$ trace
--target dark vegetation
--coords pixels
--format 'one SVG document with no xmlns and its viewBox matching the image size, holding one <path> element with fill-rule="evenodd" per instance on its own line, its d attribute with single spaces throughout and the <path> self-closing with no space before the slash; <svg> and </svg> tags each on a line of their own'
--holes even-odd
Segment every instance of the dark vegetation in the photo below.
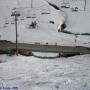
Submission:
<svg viewBox="0 0 90 90">
<path fill-rule="evenodd" d="M 58 10 L 60 10 L 60 8 L 54 4 L 53 4 L 49 2 L 48 3 L 48 4 Z"/>
<path fill-rule="evenodd" d="M 61 31 L 61 32 L 69 34 L 78 35 L 90 35 L 90 33 L 75 33 L 65 30 Z"/>
<path fill-rule="evenodd" d="M 46 59 L 47 58 L 52 59 L 62 57 L 69 57 L 77 55 L 79 55 L 81 54 L 77 52 L 75 53 L 58 53 L 58 55 L 53 57 L 47 56 L 48 57 L 37 56 L 32 53 L 32 51 L 20 50 L 19 49 L 17 53 L 15 49 L 14 49 L 10 51 L 1 51 L 0 49 L 0 54 L 6 54 L 10 56 L 15 55 L 19 56 L 17 55 L 29 56 L 34 56 L 38 58 L 41 58 Z"/>
<path fill-rule="evenodd" d="M 48 22 L 54 24 L 56 22 L 52 21 L 50 21 Z"/>
</svg>

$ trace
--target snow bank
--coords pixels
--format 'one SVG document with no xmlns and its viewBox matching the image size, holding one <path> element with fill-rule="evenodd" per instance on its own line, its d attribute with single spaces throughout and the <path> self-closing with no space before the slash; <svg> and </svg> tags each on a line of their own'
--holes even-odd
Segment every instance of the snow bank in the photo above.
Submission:
<svg viewBox="0 0 90 90">
<path fill-rule="evenodd" d="M 59 56 L 59 53 L 53 53 L 45 52 L 47 53 L 43 52 L 32 52 L 34 56 L 41 57 L 55 57 Z"/>
<path fill-rule="evenodd" d="M 18 90 L 90 90 L 90 64 L 89 66 L 90 60 L 90 55 L 84 55 L 67 58 L 62 58 L 52 59 L 44 59 L 44 60 L 39 58 L 31 57 L 27 57 L 19 55 L 20 56 L 12 56 L 0 55 L 0 59 L 3 59 L 9 61 L 1 64 L 0 65 L 0 87 L 18 87 Z"/>
</svg>

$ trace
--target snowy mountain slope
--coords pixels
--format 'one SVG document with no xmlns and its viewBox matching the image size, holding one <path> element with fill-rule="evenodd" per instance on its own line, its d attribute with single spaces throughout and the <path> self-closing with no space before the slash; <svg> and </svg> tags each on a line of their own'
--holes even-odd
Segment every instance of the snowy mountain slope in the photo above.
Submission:
<svg viewBox="0 0 90 90">
<path fill-rule="evenodd" d="M 13 87 L 17 87 L 18 89 L 19 90 L 90 90 L 90 64 L 89 66 L 90 60 L 90 55 L 84 55 L 78 56 L 67 58 L 59 58 L 51 60 L 49 59 L 45 59 L 43 60 L 38 58 L 32 57 L 27 57 L 19 55 L 20 56 L 14 56 L 0 55 L 0 60 L 3 60 L 7 62 L 5 62 L 0 64 L 0 87 L 8 87 L 12 88 Z"/>
<path fill-rule="evenodd" d="M 63 10 L 66 15 L 67 21 L 68 22 L 67 25 L 67 29 L 66 30 L 79 33 L 85 33 L 85 32 L 89 33 L 90 32 L 89 28 L 90 28 L 89 26 L 90 20 L 89 21 L 90 17 L 89 18 L 90 14 L 90 7 L 89 9 L 90 5 L 89 6 L 90 1 L 88 0 L 86 0 L 86 9 L 85 6 L 85 0 L 66 0 L 62 1 L 64 0 L 58 1 L 60 0 L 55 1 L 49 0 L 50 1 L 54 4 L 58 6 L 61 10 Z M 76 7 L 79 9 L 77 11 L 73 11 L 71 10 L 75 8 Z M 62 6 L 67 5 L 68 3 L 68 8 L 62 8 Z"/>
<path fill-rule="evenodd" d="M 72 12 L 68 10 L 67 12 L 69 23 L 70 26 L 68 27 L 67 28 L 68 31 L 70 31 L 78 33 L 78 32 L 81 33 L 86 33 L 84 32 L 89 33 L 90 32 L 89 27 L 90 19 L 89 21 L 90 17 L 90 12 L 87 11 L 83 12 L 85 11 Z"/>
<path fill-rule="evenodd" d="M 58 32 L 57 27 L 58 29 L 58 24 L 60 24 L 65 18 L 67 26 L 66 30 L 74 32 L 90 32 L 89 27 L 90 29 L 89 20 L 90 12 L 89 8 L 90 2 L 90 0 L 87 0 L 87 2 L 86 11 L 83 11 L 84 3 L 80 1 L 84 1 L 82 0 L 63 0 L 66 2 L 70 1 L 70 8 L 64 9 L 66 8 L 63 8 L 64 12 L 62 13 L 61 11 L 57 10 L 52 7 L 46 2 L 47 0 L 32 0 L 33 2 L 33 7 L 31 10 L 31 0 L 0 0 L 0 40 L 8 40 L 14 42 L 15 42 L 15 32 L 14 17 L 11 17 L 11 12 L 15 10 L 15 9 L 20 12 L 21 16 L 19 17 L 18 18 L 18 42 L 27 43 L 36 43 L 45 44 L 47 43 L 57 45 L 55 44 L 62 45 L 74 45 L 85 46 L 90 47 L 90 36 L 80 35 L 79 34 L 77 38 L 76 39 L 74 35 L 71 35 L 63 33 Z M 20 56 L 14 56 L 0 55 L 0 89 L 3 87 L 8 87 L 12 89 L 15 87 L 19 90 L 90 90 L 90 55 L 83 55 L 67 58 L 46 59 L 42 59 L 33 57 L 27 57 L 19 55 Z M 53 54 L 49 53 L 36 53 L 34 52 L 35 55 L 46 56 L 48 57 L 49 55 L 53 57 L 58 55 L 56 54 L 58 53 Z M 62 0 L 48 0 L 49 1 L 60 7 L 63 2 Z M 37 25 L 35 29 L 30 28 L 30 23 L 31 25 L 32 21 L 36 21 Z M 71 8 L 78 6 L 80 10 L 77 12 L 73 12 L 72 13 Z M 54 24 L 49 22 L 54 20 Z M 41 14 L 43 13 L 48 13 L 46 14 Z M 33 17 L 35 18 L 30 18 Z"/>
<path fill-rule="evenodd" d="M 64 0 L 65 3 L 69 3 L 70 7 L 69 9 L 64 9 L 66 16 L 67 14 L 69 26 L 67 24 L 67 28 L 69 31 L 78 32 L 89 32 L 89 27 L 88 23 L 90 23 L 89 19 L 90 13 L 89 5 L 90 1 L 88 0 L 87 1 L 86 7 L 86 11 L 82 11 L 84 10 L 84 0 L 77 0 L 79 1 L 75 0 Z M 20 12 L 23 14 L 21 15 L 25 14 L 30 15 L 31 11 L 32 12 L 30 8 L 29 10 L 27 9 L 31 7 L 31 0 L 22 0 L 24 1 L 19 0 L 13 1 L 15 0 L 9 0 L 9 1 L 7 0 L 3 1 L 5 0 L 0 0 L 0 5 L 1 9 L 0 11 L 1 11 L 0 15 L 1 13 L 0 17 L 2 18 L 2 15 L 5 20 L 6 18 L 10 19 L 11 12 L 13 8 L 21 8 Z M 58 1 L 60 0 L 47 0 L 45 1 L 45 0 L 33 0 L 33 8 L 36 8 L 42 11 L 45 11 L 43 10 L 48 11 L 46 10 L 51 11 L 49 10 L 53 11 L 52 10 L 48 4 L 46 4 L 46 1 L 48 1 L 49 1 L 59 6 L 60 7 L 61 7 L 63 2 L 62 0 Z M 78 7 L 79 11 L 77 12 L 72 12 L 71 9 L 76 7 L 77 7 Z M 26 10 L 27 8 L 26 13 L 24 9 L 26 8 Z M 59 19 L 55 18 L 56 21 Z M 36 11 L 35 15 L 36 13 L 38 14 Z M 38 15 L 39 17 L 40 15 L 40 14 Z M 48 19 L 48 18 L 46 15 L 47 19 Z"/>
<path fill-rule="evenodd" d="M 73 35 L 69 35 L 61 33 L 59 33 L 57 29 L 59 24 L 65 19 L 67 20 L 67 26 L 66 30 L 69 30 L 75 32 L 89 32 L 89 27 L 90 25 L 88 24 L 89 22 L 89 12 L 87 11 L 83 12 L 85 11 L 72 12 L 70 8 L 68 9 L 61 9 L 65 11 L 63 12 L 56 10 L 52 7 L 44 0 L 33 0 L 33 8 L 30 8 L 31 2 L 30 0 L 24 0 L 26 1 L 19 0 L 13 1 L 15 0 L 9 0 L 3 1 L 5 0 L 0 0 L 0 6 L 2 9 L 0 15 L 0 39 L 3 40 L 7 40 L 15 42 L 15 32 L 14 17 L 10 17 L 12 10 L 13 12 L 16 7 L 18 9 L 15 9 L 19 11 L 21 15 L 18 19 L 18 40 L 19 42 L 32 43 L 38 42 L 42 43 L 46 44 L 44 43 L 56 44 L 56 43 L 60 45 L 75 45 L 90 46 L 90 36 L 77 36 L 80 38 L 77 38 L 77 43 L 75 43 L 75 36 Z M 36 29 L 33 29 L 29 28 L 29 24 L 30 25 L 32 21 L 36 21 L 37 22 L 37 26 Z M 54 0 L 53 3 L 58 4 L 57 2 L 59 2 Z M 34 17 L 36 18 L 28 18 L 26 17 L 31 17 L 29 16 Z M 50 23 L 51 20 L 52 22 L 53 20 L 54 24 Z M 50 13 L 48 14 L 40 14 L 42 13 Z M 62 1 L 60 1 L 60 5 L 61 5 Z M 71 6 L 72 4 L 74 2 L 71 2 Z M 51 0 L 50 2 L 52 2 Z"/>
</svg>

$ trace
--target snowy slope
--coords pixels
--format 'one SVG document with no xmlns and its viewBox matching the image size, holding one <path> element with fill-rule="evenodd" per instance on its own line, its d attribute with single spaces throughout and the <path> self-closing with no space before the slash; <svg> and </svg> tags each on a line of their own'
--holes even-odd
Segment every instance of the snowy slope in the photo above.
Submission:
<svg viewBox="0 0 90 90">
<path fill-rule="evenodd" d="M 61 9 L 65 12 L 68 24 L 66 25 L 68 25 L 67 28 L 68 31 L 76 32 L 85 33 L 85 32 L 89 33 L 90 32 L 89 28 L 90 28 L 89 24 L 90 22 L 90 0 L 56 0 L 57 1 L 53 0 L 48 0 L 53 3 L 59 7 L 60 7 L 60 9 Z M 61 6 L 63 6 L 65 3 L 68 4 L 69 8 L 61 8 Z M 77 7 L 78 9 L 78 11 L 76 12 L 72 11 L 72 8 L 74 8 Z M 86 1 L 86 7 L 84 11 L 85 4 L 85 1 Z"/>
<path fill-rule="evenodd" d="M 72 12 L 71 9 L 73 5 L 76 2 L 70 1 L 70 5 L 71 7 L 67 9 L 61 9 L 65 12 L 62 12 L 58 10 L 56 10 L 52 7 L 46 2 L 47 0 L 33 0 L 33 7 L 31 10 L 31 0 L 11 0 L 0 0 L 0 9 L 2 9 L 0 15 L 0 40 L 7 40 L 15 42 L 15 25 L 11 23 L 14 23 L 14 17 L 11 17 L 11 12 L 15 10 L 12 9 L 18 8 L 16 10 L 20 12 L 21 16 L 18 19 L 18 40 L 19 42 L 30 43 L 36 43 L 34 42 L 44 43 L 44 44 L 48 42 L 50 44 L 56 44 L 56 43 L 60 45 L 75 45 L 86 46 L 90 46 L 90 36 L 78 36 L 77 41 L 76 43 L 75 40 L 75 36 L 73 35 L 69 35 L 61 33 L 59 33 L 57 29 L 59 24 L 65 19 L 66 21 L 67 26 L 66 30 L 74 32 L 89 32 L 89 29 L 90 25 L 87 23 L 90 23 L 89 16 L 90 16 L 89 9 L 89 4 L 88 4 L 90 1 L 88 0 L 86 11 L 83 11 L 81 9 L 83 9 L 83 5 L 84 5 L 82 1 L 82 3 L 80 1 L 76 3 L 75 5 L 79 7 L 80 5 L 77 4 L 78 3 L 81 3 L 82 8 L 81 6 L 80 8 L 81 11 L 76 12 Z M 30 25 L 32 21 L 37 21 L 37 25 L 36 29 L 29 29 L 29 25 Z M 60 8 L 62 1 L 63 0 L 49 0 L 51 2 L 59 6 Z M 37 18 L 26 18 L 30 16 L 33 16 Z M 43 14 L 43 15 L 40 13 L 51 13 L 49 14 Z M 48 22 L 53 21 L 54 21 L 54 24 Z M 65 0 L 65 2 L 68 2 L 68 0 Z M 6 24 L 7 23 L 9 24 Z"/>
<path fill-rule="evenodd" d="M 82 36 L 80 35 L 76 38 L 75 37 L 74 35 L 64 34 L 66 33 L 61 33 L 57 31 L 58 25 L 59 24 L 64 20 L 66 21 L 67 26 L 66 30 L 74 32 L 90 32 L 89 27 L 90 29 L 90 24 L 89 26 L 90 20 L 90 5 L 90 0 L 87 0 L 87 2 L 86 11 L 83 11 L 84 5 L 84 0 L 63 0 L 66 2 L 70 1 L 70 8 L 64 9 L 62 9 L 64 12 L 59 11 L 48 5 L 47 0 L 37 0 L 33 0 L 33 9 L 29 8 L 31 7 L 31 0 L 0 0 L 0 40 L 8 40 L 14 42 L 15 42 L 15 32 L 14 17 L 11 17 L 11 13 L 16 7 L 17 9 L 16 10 L 20 12 L 21 16 L 18 19 L 18 42 L 29 43 L 35 43 L 37 42 L 41 44 L 45 44 L 48 42 L 49 44 L 68 45 L 77 45 L 90 47 L 90 36 Z M 34 57 L 27 57 L 19 55 L 20 56 L 14 56 L 0 55 L 0 84 L 0 88 L 4 87 L 8 87 L 12 89 L 17 86 L 18 90 L 90 90 L 90 55 L 83 55 L 72 57 L 66 58 L 46 59 L 42 59 Z M 53 54 L 49 53 L 38 53 L 34 52 L 35 55 L 42 56 L 48 56 L 52 57 L 57 56 L 57 53 Z M 55 4 L 60 7 L 64 1 L 60 0 L 48 0 L 49 1 L 54 4 Z M 36 29 L 30 29 L 29 26 L 32 21 L 37 21 L 37 25 Z M 77 7 L 76 6 L 80 7 L 78 12 L 72 12 L 71 8 Z M 51 13 L 49 14 L 42 15 L 41 13 L 46 13 Z M 56 22 L 53 24 L 48 21 L 52 21 Z M 32 17 L 37 17 L 35 18 L 26 18 L 30 16 Z M 76 42 L 74 40 L 77 39 Z M 1 63 L 2 60 L 3 63 Z M 4 23 L 9 23 L 7 24 Z"/>
<path fill-rule="evenodd" d="M 0 66 L 0 87 L 8 87 L 12 88 L 13 87 L 17 87 L 18 89 L 19 90 L 90 90 L 90 55 L 86 55 L 78 56 L 67 58 L 63 58 L 49 59 L 45 59 L 43 60 L 38 58 L 32 57 L 17 56 L 14 56 L 0 55 L 0 60 L 2 60 L 6 61 L 5 63 L 1 63 Z"/>
</svg>

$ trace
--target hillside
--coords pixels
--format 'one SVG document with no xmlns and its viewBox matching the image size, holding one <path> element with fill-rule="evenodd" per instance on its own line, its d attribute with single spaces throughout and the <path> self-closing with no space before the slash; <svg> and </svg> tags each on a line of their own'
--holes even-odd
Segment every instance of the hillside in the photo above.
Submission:
<svg viewBox="0 0 90 90">
<path fill-rule="evenodd" d="M 89 29 L 90 25 L 87 23 L 90 23 L 89 17 L 90 15 L 88 2 L 89 3 L 90 1 L 88 0 L 87 4 L 86 11 L 83 11 L 84 3 L 85 2 L 78 1 L 74 2 L 76 1 L 70 1 L 69 0 L 70 8 L 62 8 L 63 12 L 59 10 L 57 10 L 48 4 L 47 1 L 43 0 L 33 0 L 32 9 L 31 6 L 31 1 L 29 0 L 22 0 L 24 1 L 18 0 L 0 0 L 0 7 L 1 11 L 0 16 L 0 39 L 3 40 L 7 40 L 15 42 L 15 32 L 14 17 L 11 17 L 11 13 L 15 10 L 17 10 L 21 15 L 22 16 L 18 17 L 18 41 L 20 42 L 29 43 L 33 43 L 37 42 L 42 43 L 47 43 L 53 44 L 57 43 L 60 45 L 77 45 L 86 46 L 90 46 L 90 36 L 88 36 L 82 35 L 84 36 L 79 35 L 77 39 L 77 43 L 75 42 L 75 38 L 76 39 L 74 35 L 63 34 L 63 33 L 58 32 L 58 25 L 59 25 L 64 21 L 65 21 L 67 26 L 66 29 L 67 30 L 72 32 L 89 33 L 90 31 Z M 54 1 L 50 0 L 48 1 L 56 5 L 61 9 L 62 1 Z M 32 29 L 30 26 L 32 22 L 32 21 L 36 21 L 37 25 L 35 29 Z M 80 9 L 76 12 L 74 12 L 70 9 L 77 6 Z M 77 4 L 77 3 L 82 3 L 80 4 L 82 5 Z M 67 2 L 67 0 L 64 1 Z M 73 5 L 74 3 L 75 3 L 75 5 Z"/>
<path fill-rule="evenodd" d="M 90 25 L 90 0 L 86 0 L 86 8 L 85 5 L 85 0 L 0 0 L 0 47 L 1 53 L 9 53 L 7 54 L 0 54 L 0 90 L 90 90 L 90 54 L 81 55 L 82 54 L 84 54 L 80 52 L 87 52 L 87 50 L 90 50 L 90 35 L 76 35 L 76 33 L 86 33 L 86 34 L 90 33 L 90 29 L 89 31 Z M 18 17 L 17 24 L 17 40 L 19 44 L 16 44 L 16 38 L 15 23 L 14 16 L 11 16 L 11 14 L 16 11 L 21 15 Z M 62 22 L 66 24 L 66 29 L 65 27 L 64 32 L 73 33 L 75 34 L 69 34 L 61 32 L 58 31 L 59 26 L 61 31 L 61 26 Z M 20 48 L 19 47 L 25 50 L 24 47 L 25 45 L 27 50 L 31 50 L 29 51 L 16 50 Z M 9 48 L 13 49 L 10 55 L 10 51 L 6 52 Z M 52 52 L 53 50 L 51 49 L 56 49 L 54 50 L 59 52 L 55 53 L 57 52 Z M 18 47 L 15 51 L 13 47 Z M 35 52 L 35 48 L 38 51 L 38 52 Z M 11 43 L 15 41 L 15 44 Z M 84 46 L 83 48 L 78 46 Z M 49 50 L 51 50 L 52 51 L 50 53 Z M 77 56 L 72 56 L 73 54 Z M 2 50 L 4 50 L 5 47 L 5 52 Z M 72 48 L 71 50 L 69 49 Z M 84 49 L 85 51 L 82 50 Z M 77 52 L 80 51 L 79 53 Z"/>
</svg>

